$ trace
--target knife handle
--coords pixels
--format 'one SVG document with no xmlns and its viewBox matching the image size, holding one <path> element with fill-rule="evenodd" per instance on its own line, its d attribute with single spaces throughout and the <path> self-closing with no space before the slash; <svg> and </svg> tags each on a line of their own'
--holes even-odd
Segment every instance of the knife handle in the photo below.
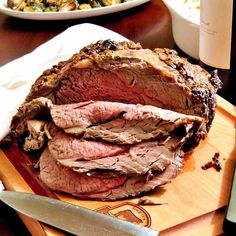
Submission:
<svg viewBox="0 0 236 236">
<path fill-rule="evenodd" d="M 231 188 L 228 205 L 226 212 L 225 218 L 223 224 L 223 230 L 226 236 L 227 235 L 236 235 L 235 233 L 236 231 L 236 160 L 234 163 L 234 173 Z"/>
</svg>

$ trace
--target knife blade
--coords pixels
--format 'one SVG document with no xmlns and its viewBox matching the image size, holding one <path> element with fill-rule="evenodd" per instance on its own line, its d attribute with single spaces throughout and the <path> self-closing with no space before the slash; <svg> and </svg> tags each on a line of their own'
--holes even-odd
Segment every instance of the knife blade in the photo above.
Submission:
<svg viewBox="0 0 236 236">
<path fill-rule="evenodd" d="M 223 224 L 223 230 L 226 236 L 227 235 L 235 235 L 236 229 L 236 161 L 234 161 L 234 170 L 233 177 L 232 181 L 230 194 L 227 207 L 225 216 Z"/>
<path fill-rule="evenodd" d="M 16 210 L 39 221 L 50 225 L 76 235 L 85 236 L 122 236 L 157 236 L 158 232 L 149 228 L 140 226 L 129 222 L 88 209 L 80 206 L 63 201 L 51 198 L 23 192 L 7 191 L 0 191 L 0 200 Z"/>
</svg>

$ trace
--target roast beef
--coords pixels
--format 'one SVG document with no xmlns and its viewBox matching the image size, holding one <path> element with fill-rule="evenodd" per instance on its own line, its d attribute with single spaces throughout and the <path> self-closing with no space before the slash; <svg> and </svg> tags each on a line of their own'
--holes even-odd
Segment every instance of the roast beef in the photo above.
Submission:
<svg viewBox="0 0 236 236">
<path fill-rule="evenodd" d="M 107 200 L 114 200 L 137 195 L 143 192 L 147 192 L 171 181 L 181 169 L 185 154 L 197 146 L 201 139 L 205 138 L 209 130 L 214 117 L 216 102 L 216 92 L 222 86 L 216 72 L 209 73 L 197 65 L 193 65 L 184 58 L 180 58 L 174 50 L 166 49 L 143 49 L 140 44 L 129 41 L 119 43 L 109 40 L 104 40 L 87 46 L 68 60 L 62 62 L 43 72 L 33 85 L 30 92 L 12 120 L 11 125 L 11 131 L 6 140 L 26 137 L 23 146 L 26 151 L 41 149 L 42 153 L 40 160 L 40 178 L 51 189 L 72 194 L 78 197 Z"/>
</svg>

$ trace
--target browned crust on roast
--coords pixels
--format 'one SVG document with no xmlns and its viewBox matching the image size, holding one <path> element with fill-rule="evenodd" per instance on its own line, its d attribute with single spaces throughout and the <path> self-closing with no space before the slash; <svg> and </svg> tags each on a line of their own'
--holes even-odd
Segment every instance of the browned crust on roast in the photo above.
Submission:
<svg viewBox="0 0 236 236">
<path fill-rule="evenodd" d="M 164 69 L 166 64 L 166 72 L 169 76 L 173 77 L 178 84 L 183 87 L 183 90 L 191 91 L 198 88 L 204 89 L 207 91 L 216 90 L 221 87 L 221 83 L 216 74 L 212 75 L 198 65 L 194 65 L 188 62 L 186 58 L 179 57 L 176 51 L 169 49 L 163 49 L 157 48 L 152 51 L 148 49 L 143 49 L 139 43 L 129 42 L 125 42 L 117 43 L 113 41 L 108 40 L 104 41 L 99 41 L 95 44 L 91 44 L 81 49 L 80 53 L 74 54 L 69 60 L 61 62 L 49 69 L 43 72 L 43 73 L 36 81 L 25 101 L 33 100 L 31 99 L 42 96 L 47 96 L 58 86 L 61 79 L 63 79 L 63 73 L 67 70 L 74 67 L 79 61 L 87 59 L 89 61 L 94 65 L 104 60 L 109 61 L 115 58 L 120 60 L 133 57 L 137 58 L 140 57 L 140 60 L 144 60 L 148 63 L 152 64 L 153 61 L 150 60 L 157 56 L 155 61 L 158 61 Z M 153 58 L 145 58 L 145 54 L 152 54 L 154 51 L 155 55 L 152 55 Z M 136 52 L 141 50 L 141 54 L 137 57 Z M 122 52 L 128 51 L 127 55 L 124 54 L 122 59 Z M 164 70 L 162 75 L 165 75 Z M 133 49 L 135 52 L 131 53 Z"/>
</svg>

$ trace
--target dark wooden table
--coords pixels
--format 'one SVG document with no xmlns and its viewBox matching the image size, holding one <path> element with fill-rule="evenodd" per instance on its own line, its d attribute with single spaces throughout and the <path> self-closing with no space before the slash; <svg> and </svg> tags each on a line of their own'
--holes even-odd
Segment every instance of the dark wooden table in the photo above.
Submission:
<svg viewBox="0 0 236 236">
<path fill-rule="evenodd" d="M 30 52 L 38 46 L 52 38 L 63 31 L 70 26 L 82 23 L 93 23 L 105 27 L 118 33 L 134 41 L 139 42 L 145 47 L 151 48 L 160 47 L 176 48 L 176 46 L 173 39 L 171 27 L 171 18 L 167 9 L 161 0 L 152 0 L 152 1 L 137 7 L 122 12 L 96 17 L 81 19 L 61 21 L 35 21 L 13 18 L 0 13 L 0 66 L 4 65 L 12 60 L 22 56 L 25 54 Z M 16 235 L 29 235 L 28 231 L 21 222 L 15 212 L 2 203 L 0 203 L 0 235 L 3 236 L 7 235 L 11 236 Z"/>
<path fill-rule="evenodd" d="M 171 28 L 171 19 L 167 9 L 161 0 L 156 0 L 125 11 L 107 15 L 89 18 L 63 21 L 35 21 L 12 18 L 4 15 L 0 13 L 0 66 L 31 51 L 41 44 L 47 41 L 56 35 L 60 33 L 70 26 L 82 23 L 93 23 L 107 28 L 119 33 L 124 36 L 132 40 L 141 42 L 143 46 L 152 48 L 157 47 L 174 47 L 174 43 Z"/>
</svg>

